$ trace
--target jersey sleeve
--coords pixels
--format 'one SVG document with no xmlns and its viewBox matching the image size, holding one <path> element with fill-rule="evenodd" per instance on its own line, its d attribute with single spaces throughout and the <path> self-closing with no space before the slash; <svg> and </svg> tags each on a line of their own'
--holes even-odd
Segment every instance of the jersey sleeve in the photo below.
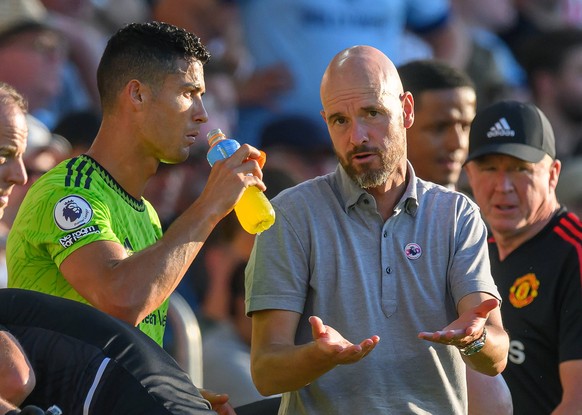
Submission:
<svg viewBox="0 0 582 415">
<path fill-rule="evenodd" d="M 24 207 L 30 215 L 30 224 L 37 222 L 40 231 L 35 234 L 31 228 L 30 238 L 38 238 L 35 245 L 43 244 L 58 267 L 66 257 L 76 250 L 90 243 L 100 240 L 107 240 L 121 243 L 111 228 L 111 213 L 109 208 L 94 190 L 79 188 L 71 189 L 48 186 L 47 191 L 50 194 L 43 198 L 35 198 Z"/>
<path fill-rule="evenodd" d="M 50 179 L 38 181 L 31 187 L 22 203 L 10 233 L 7 246 L 7 256 L 9 272 L 9 279 L 19 278 L 20 274 L 32 271 L 26 268 L 26 263 L 39 267 L 48 266 L 52 263 L 59 267 L 66 257 L 81 247 L 98 240 L 107 240 L 119 242 L 111 227 L 111 213 L 109 207 L 100 197 L 98 189 L 68 188 Z"/>
</svg>

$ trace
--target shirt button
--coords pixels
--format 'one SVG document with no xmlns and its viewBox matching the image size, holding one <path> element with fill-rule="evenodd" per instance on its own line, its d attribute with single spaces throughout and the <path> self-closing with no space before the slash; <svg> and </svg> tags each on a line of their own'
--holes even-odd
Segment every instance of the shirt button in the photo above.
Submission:
<svg viewBox="0 0 582 415">
<path fill-rule="evenodd" d="M 388 235 L 387 231 L 384 231 L 383 236 L 385 239 Z"/>
<path fill-rule="evenodd" d="M 387 274 L 391 274 L 392 271 L 390 267 L 386 267 L 386 270 L 385 270 Z"/>
</svg>

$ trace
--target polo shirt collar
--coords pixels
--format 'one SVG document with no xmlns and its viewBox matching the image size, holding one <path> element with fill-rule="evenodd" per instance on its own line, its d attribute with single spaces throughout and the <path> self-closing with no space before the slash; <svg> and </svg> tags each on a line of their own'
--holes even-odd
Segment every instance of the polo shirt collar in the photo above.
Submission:
<svg viewBox="0 0 582 415">
<path fill-rule="evenodd" d="M 335 172 L 336 181 L 343 203 L 344 211 L 347 213 L 361 200 L 365 198 L 373 198 L 368 192 L 357 185 L 348 175 L 339 162 Z M 418 207 L 417 185 L 418 180 L 413 168 L 409 161 L 407 161 L 407 169 L 408 183 L 405 191 L 402 197 L 394 209 L 395 213 L 402 211 L 414 217 Z"/>
</svg>

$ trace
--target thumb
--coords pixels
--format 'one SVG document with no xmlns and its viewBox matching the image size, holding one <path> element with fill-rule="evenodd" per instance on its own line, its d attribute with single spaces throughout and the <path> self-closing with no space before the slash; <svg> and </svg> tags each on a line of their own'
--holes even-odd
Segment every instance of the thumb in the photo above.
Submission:
<svg viewBox="0 0 582 415">
<path fill-rule="evenodd" d="M 320 338 L 322 336 L 326 334 L 326 330 L 322 320 L 319 317 L 315 316 L 311 316 L 310 318 L 309 316 L 309 321 L 312 327 L 312 335 L 314 339 Z"/>
<path fill-rule="evenodd" d="M 479 315 L 481 317 L 487 317 L 490 312 L 495 309 L 499 305 L 499 301 L 497 299 L 491 298 L 484 301 L 475 308 L 475 313 Z"/>
</svg>

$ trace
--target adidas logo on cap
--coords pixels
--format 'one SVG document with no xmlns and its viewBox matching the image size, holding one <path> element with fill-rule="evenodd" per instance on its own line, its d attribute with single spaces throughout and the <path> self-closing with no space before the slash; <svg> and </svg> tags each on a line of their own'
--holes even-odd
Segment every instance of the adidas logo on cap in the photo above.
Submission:
<svg viewBox="0 0 582 415">
<path fill-rule="evenodd" d="M 515 136 L 515 132 L 510 126 L 505 117 L 498 120 L 490 129 L 487 133 L 487 138 L 501 137 L 499 136 L 506 137 L 511 137 Z"/>
<path fill-rule="evenodd" d="M 485 155 L 496 154 L 508 155 L 532 163 L 538 163 L 548 154 L 553 160 L 555 156 L 555 143 L 553 131 L 549 121 L 542 111 L 533 104 L 509 100 L 496 102 L 485 108 L 478 111 L 471 124 L 469 135 L 469 153 L 465 163 Z"/>
</svg>

